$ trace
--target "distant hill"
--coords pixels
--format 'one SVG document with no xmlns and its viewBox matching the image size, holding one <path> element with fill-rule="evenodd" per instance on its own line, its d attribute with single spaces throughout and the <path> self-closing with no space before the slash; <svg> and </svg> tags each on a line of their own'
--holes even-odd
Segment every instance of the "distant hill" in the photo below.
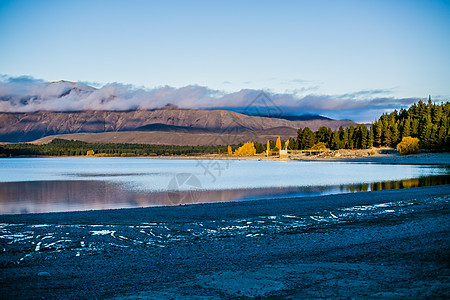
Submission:
<svg viewBox="0 0 450 300">
<path fill-rule="evenodd" d="M 194 133 L 192 134 L 201 133 L 213 133 L 218 131 L 219 130 L 205 128 L 201 128 L 184 126 L 169 125 L 160 123 L 153 123 L 155 124 L 150 124 L 139 127 L 132 131 L 140 131 L 161 132 L 175 132 Z"/>
<path fill-rule="evenodd" d="M 291 121 L 301 121 L 324 120 L 335 120 L 328 117 L 320 115 L 315 114 L 301 113 L 293 113 L 292 110 L 296 108 L 283 106 L 279 107 L 274 105 L 267 106 L 267 104 L 263 102 L 266 106 L 258 107 L 219 107 L 212 109 L 205 109 L 208 110 L 222 110 L 231 111 L 243 114 L 249 116 L 276 118 L 283 119 Z"/>
<path fill-rule="evenodd" d="M 122 111 L 92 111 L 70 112 L 53 112 L 45 111 L 22 113 L 0 113 L 0 142 L 28 142 L 45 137 L 55 135 L 61 136 L 66 134 L 83 133 L 128 132 L 120 142 L 127 142 L 126 135 L 133 139 L 131 131 L 188 134 L 210 134 L 216 137 L 222 135 L 235 135 L 246 132 L 243 137 L 247 139 L 251 137 L 255 138 L 259 135 L 266 135 L 265 131 L 270 131 L 270 135 L 286 135 L 295 136 L 296 129 L 306 127 L 316 130 L 322 125 L 334 129 L 352 124 L 352 121 L 338 121 L 325 119 L 303 120 L 289 120 L 281 118 L 250 116 L 229 111 L 217 110 L 212 111 L 179 109 L 174 106 L 169 109 Z M 179 136 L 181 144 L 192 144 L 187 139 L 192 137 Z M 159 143 L 159 141 L 147 140 L 148 143 Z"/>
<path fill-rule="evenodd" d="M 283 119 L 291 121 L 302 121 L 321 120 L 334 120 L 332 119 L 324 116 L 318 115 L 308 114 L 304 114 L 302 115 L 281 115 L 276 117 L 282 119 Z M 249 115 L 252 116 L 269 117 L 271 116 L 267 115 L 260 114 L 258 115 Z"/>
<path fill-rule="evenodd" d="M 34 101 L 38 103 L 49 101 L 56 111 L 16 112 L 0 112 L 0 142 L 28 142 L 36 140 L 41 142 L 50 140 L 54 137 L 80 139 L 91 142 L 95 142 L 100 138 L 102 142 L 141 143 L 151 143 L 158 144 L 165 143 L 181 145 L 212 144 L 242 142 L 253 140 L 263 141 L 269 137 L 283 136 L 283 138 L 294 137 L 299 128 L 308 127 L 316 131 L 321 125 L 334 129 L 352 124 L 352 121 L 336 121 L 322 116 L 312 115 L 293 116 L 284 114 L 279 108 L 263 106 L 272 103 L 268 101 L 243 108 L 243 113 L 235 112 L 233 108 L 217 109 L 181 109 L 175 105 L 169 104 L 159 109 L 118 111 L 103 111 L 101 103 L 96 106 L 89 105 L 94 95 L 98 90 L 85 84 L 66 81 L 46 83 L 39 91 L 31 90 L 28 95 L 21 98 L 6 94 L 0 97 L 0 101 L 5 101 L 15 107 L 20 107 Z M 67 111 L 67 104 L 74 100 L 86 102 L 86 107 L 94 107 L 99 110 Z M 118 99 L 114 94 L 108 94 L 101 99 L 102 104 Z"/>
</svg>

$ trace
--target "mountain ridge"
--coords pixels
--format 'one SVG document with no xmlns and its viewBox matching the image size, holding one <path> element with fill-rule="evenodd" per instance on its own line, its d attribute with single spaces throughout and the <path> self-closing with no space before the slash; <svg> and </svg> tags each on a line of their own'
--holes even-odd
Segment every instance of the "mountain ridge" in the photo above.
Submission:
<svg viewBox="0 0 450 300">
<path fill-rule="evenodd" d="M 207 110 L 181 109 L 172 107 L 171 109 L 118 111 L 106 111 L 92 110 L 73 112 L 61 112 L 43 111 L 19 113 L 15 112 L 0 112 L 0 142 L 28 142 L 48 136 L 78 133 L 95 133 L 124 131 L 128 132 L 135 131 L 140 127 L 153 124 L 159 124 L 176 126 L 190 128 L 213 130 L 215 134 L 229 134 L 238 130 L 247 130 L 256 134 L 258 131 L 276 128 L 290 128 L 294 130 L 308 126 L 314 131 L 323 126 L 335 129 L 341 126 L 347 126 L 354 123 L 350 121 L 322 120 L 293 121 L 277 118 L 250 116 L 230 111 L 220 110 Z M 169 130 L 173 131 L 177 127 L 173 127 Z"/>
</svg>

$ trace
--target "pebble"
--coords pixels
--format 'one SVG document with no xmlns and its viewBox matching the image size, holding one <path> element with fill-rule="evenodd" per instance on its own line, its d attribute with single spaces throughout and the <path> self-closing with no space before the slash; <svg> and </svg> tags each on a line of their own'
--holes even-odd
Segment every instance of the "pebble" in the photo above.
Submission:
<svg viewBox="0 0 450 300">
<path fill-rule="evenodd" d="M 42 272 L 37 273 L 37 276 L 42 277 L 51 277 L 51 274 L 47 272 L 44 271 Z"/>
</svg>

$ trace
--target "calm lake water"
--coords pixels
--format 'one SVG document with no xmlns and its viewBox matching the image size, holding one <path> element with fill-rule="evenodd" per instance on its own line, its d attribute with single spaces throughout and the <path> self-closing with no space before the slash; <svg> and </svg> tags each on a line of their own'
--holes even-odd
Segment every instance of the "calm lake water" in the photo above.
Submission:
<svg viewBox="0 0 450 300">
<path fill-rule="evenodd" d="M 449 183 L 449 170 L 445 168 L 430 166 L 327 162 L 273 161 L 202 160 L 190 159 L 109 158 L 83 158 L 0 158 L 0 214 L 65 211 L 187 204 L 195 203 L 293 197 L 329 194 L 336 193 L 413 187 Z"/>
</svg>

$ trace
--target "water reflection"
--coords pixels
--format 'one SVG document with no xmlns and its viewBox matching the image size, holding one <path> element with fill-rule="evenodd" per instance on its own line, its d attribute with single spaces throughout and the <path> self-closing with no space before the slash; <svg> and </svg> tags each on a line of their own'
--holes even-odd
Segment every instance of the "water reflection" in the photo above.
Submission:
<svg viewBox="0 0 450 300">
<path fill-rule="evenodd" d="M 353 192 L 376 191 L 398 189 L 410 188 L 428 186 L 448 184 L 450 180 L 448 175 L 440 175 L 438 176 L 430 176 L 418 178 L 410 179 L 395 181 L 390 181 L 371 183 L 370 184 L 366 183 L 360 184 L 344 185 L 340 186 L 340 192 Z"/>
<path fill-rule="evenodd" d="M 184 204 L 220 202 L 273 198 L 283 198 L 311 196 L 329 194 L 409 188 L 436 185 L 450 184 L 450 175 L 438 175 L 404 180 L 334 186 L 321 186 L 245 189 L 223 190 L 195 190 L 175 192 L 149 192 L 132 190 L 119 183 L 103 181 L 42 181 L 20 182 L 6 182 L 0 183 L 0 214 L 9 214 L 67 211 L 92 210 L 154 206 L 166 206 Z M 190 197 L 185 197 L 188 192 Z"/>
</svg>

